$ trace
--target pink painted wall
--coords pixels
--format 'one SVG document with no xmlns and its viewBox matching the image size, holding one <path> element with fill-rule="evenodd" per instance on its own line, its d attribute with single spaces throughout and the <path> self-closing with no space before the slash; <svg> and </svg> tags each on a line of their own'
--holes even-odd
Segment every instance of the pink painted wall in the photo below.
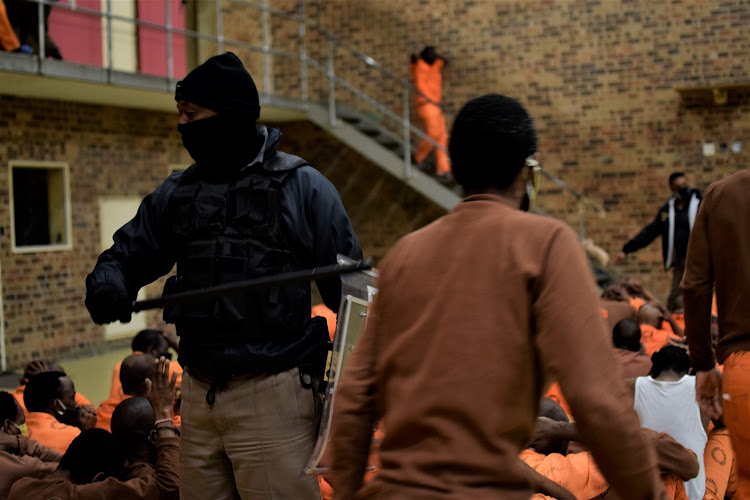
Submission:
<svg viewBox="0 0 750 500">
<path fill-rule="evenodd" d="M 101 19 L 99 16 L 76 12 L 60 7 L 53 6 L 49 18 L 49 35 L 58 46 L 64 60 L 69 62 L 97 66 L 101 66 L 103 59 Z M 100 11 L 100 0 L 77 0 L 76 6 Z M 58 3 L 62 5 L 68 4 L 69 0 L 62 0 Z"/>
<path fill-rule="evenodd" d="M 139 72 L 152 75 L 167 76 L 167 42 L 166 31 L 139 25 L 138 32 L 139 45 L 138 49 L 139 61 Z M 137 0 L 137 14 L 139 19 L 163 25 L 166 24 L 165 0 Z M 185 76 L 187 72 L 187 60 L 185 36 L 172 33 L 173 75 L 177 79 Z M 184 29 L 185 25 L 185 7 L 181 0 L 169 0 L 171 21 L 172 26 Z"/>
</svg>

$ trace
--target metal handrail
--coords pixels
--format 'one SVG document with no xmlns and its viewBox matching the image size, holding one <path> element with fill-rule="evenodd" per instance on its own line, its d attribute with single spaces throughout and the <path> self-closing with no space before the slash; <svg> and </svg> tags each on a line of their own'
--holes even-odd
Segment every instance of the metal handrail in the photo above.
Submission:
<svg viewBox="0 0 750 500">
<path fill-rule="evenodd" d="M 111 13 L 111 0 L 106 1 L 107 11 L 102 11 L 79 6 L 75 0 L 63 3 L 52 0 L 25 0 L 37 4 L 39 16 L 39 58 L 45 59 L 45 35 L 43 19 L 43 6 L 50 6 L 107 19 L 108 70 L 113 70 L 113 44 L 112 21 L 119 21 L 166 32 L 167 78 L 173 80 L 173 35 L 179 35 L 197 40 L 214 41 L 217 45 L 217 52 L 223 52 L 225 44 L 261 53 L 263 57 L 263 72 L 264 92 L 270 95 L 272 91 L 271 55 L 300 61 L 300 90 L 302 103 L 308 103 L 308 67 L 315 68 L 328 82 L 328 106 L 330 126 L 337 126 L 336 87 L 344 89 L 360 101 L 371 107 L 381 115 L 399 123 L 400 132 L 380 125 L 380 130 L 390 137 L 403 142 L 404 177 L 412 177 L 411 150 L 411 136 L 419 138 L 446 152 L 445 148 L 412 123 L 410 117 L 410 103 L 412 96 L 418 96 L 435 105 L 443 106 L 421 93 L 412 82 L 398 76 L 333 33 L 325 29 L 317 22 L 304 16 L 304 1 L 300 0 L 297 13 L 290 13 L 268 6 L 266 0 L 259 3 L 248 0 L 216 0 L 216 35 L 209 34 L 173 26 L 171 22 L 170 0 L 164 0 L 166 25 Z M 401 89 L 401 111 L 400 115 L 335 72 L 335 47 L 340 47 L 367 66 L 376 70 L 385 78 L 396 83 Z M 222 7 L 226 3 L 243 5 L 261 11 L 262 46 L 224 37 Z M 269 16 L 274 16 L 298 23 L 299 35 L 299 53 L 294 53 L 271 47 Z M 326 46 L 326 63 L 316 60 L 308 55 L 307 39 L 308 29 L 323 36 Z M 577 199 L 580 210 L 584 200 L 591 206 L 591 201 L 556 177 L 543 170 L 543 175 Z M 453 113 L 443 108 L 446 115 L 453 117 Z M 582 238 L 585 232 L 581 221 L 581 232 Z"/>
</svg>

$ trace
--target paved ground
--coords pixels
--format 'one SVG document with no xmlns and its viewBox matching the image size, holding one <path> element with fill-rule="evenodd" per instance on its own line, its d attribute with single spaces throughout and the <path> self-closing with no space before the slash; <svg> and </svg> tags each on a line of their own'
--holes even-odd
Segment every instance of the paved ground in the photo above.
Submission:
<svg viewBox="0 0 750 500">
<path fill-rule="evenodd" d="M 112 367 L 132 352 L 129 348 L 112 351 L 99 355 L 69 360 L 58 360 L 73 381 L 77 390 L 90 400 L 95 407 L 108 398 L 111 381 Z M 5 374 L 0 377 L 0 390 L 14 391 L 17 386 L 20 374 Z"/>
</svg>

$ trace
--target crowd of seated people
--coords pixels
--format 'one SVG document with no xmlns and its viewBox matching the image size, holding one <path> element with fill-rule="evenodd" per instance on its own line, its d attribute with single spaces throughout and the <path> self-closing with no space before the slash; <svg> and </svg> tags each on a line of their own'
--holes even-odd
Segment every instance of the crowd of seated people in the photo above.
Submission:
<svg viewBox="0 0 750 500">
<path fill-rule="evenodd" d="M 113 368 L 110 395 L 97 409 L 81 394 L 59 364 L 36 359 L 28 364 L 15 393 L 0 393 L 0 499 L 52 498 L 179 498 L 178 452 L 179 448 L 179 387 L 182 371 L 176 362 L 169 363 L 169 348 L 177 349 L 177 341 L 162 328 L 151 327 L 134 336 L 131 353 Z M 721 420 L 710 421 L 701 414 L 695 399 L 695 385 L 685 344 L 682 304 L 677 300 L 675 311 L 669 311 L 636 280 L 621 281 L 603 291 L 601 301 L 601 317 L 612 338 L 612 347 L 625 383 L 630 388 L 645 436 L 654 448 L 668 498 L 686 500 L 730 500 L 737 487 L 734 454 L 728 433 Z M 529 480 L 536 492 L 534 499 L 584 500 L 615 497 L 590 453 L 578 441 L 579 435 L 561 390 L 554 383 L 541 402 L 535 438 L 518 457 L 528 469 Z M 377 443 L 386 431 L 380 423 L 374 437 L 368 480 L 378 473 Z M 325 475 L 319 476 L 322 498 L 333 498 L 334 488 Z M 332 339 L 336 323 L 336 314 L 317 307 L 312 315 L 326 315 Z"/>
<path fill-rule="evenodd" d="M 179 382 L 182 372 L 176 362 L 170 362 L 168 348 L 177 345 L 165 330 L 151 328 L 138 333 L 133 340 L 133 352 L 112 369 L 116 379 L 109 397 L 97 409 L 82 395 L 75 390 L 75 384 L 59 364 L 48 360 L 34 360 L 28 363 L 17 388 L 13 393 L 0 391 L 0 499 L 60 498 L 179 499 Z"/>
</svg>

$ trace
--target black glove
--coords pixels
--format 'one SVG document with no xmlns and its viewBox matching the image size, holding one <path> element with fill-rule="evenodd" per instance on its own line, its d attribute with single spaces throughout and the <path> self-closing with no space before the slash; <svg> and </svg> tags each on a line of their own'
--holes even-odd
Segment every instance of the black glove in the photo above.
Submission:
<svg viewBox="0 0 750 500">
<path fill-rule="evenodd" d="M 118 320 L 124 323 L 130 322 L 132 311 L 132 302 L 127 293 L 118 287 L 108 283 L 101 283 L 88 289 L 86 295 L 85 304 L 90 313 L 92 319 L 95 323 L 100 324 L 111 323 Z"/>
</svg>

